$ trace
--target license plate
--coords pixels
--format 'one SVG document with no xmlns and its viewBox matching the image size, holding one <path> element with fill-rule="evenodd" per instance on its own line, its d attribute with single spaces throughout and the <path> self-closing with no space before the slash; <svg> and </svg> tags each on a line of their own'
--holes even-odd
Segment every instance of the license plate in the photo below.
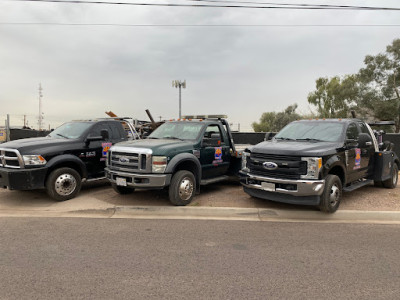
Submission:
<svg viewBox="0 0 400 300">
<path fill-rule="evenodd" d="M 126 178 L 117 177 L 116 180 L 116 184 L 119 186 L 127 186 L 126 182 Z"/>
<path fill-rule="evenodd" d="M 261 181 L 261 186 L 264 190 L 269 191 L 275 191 L 275 185 L 274 183 L 262 182 Z"/>
</svg>

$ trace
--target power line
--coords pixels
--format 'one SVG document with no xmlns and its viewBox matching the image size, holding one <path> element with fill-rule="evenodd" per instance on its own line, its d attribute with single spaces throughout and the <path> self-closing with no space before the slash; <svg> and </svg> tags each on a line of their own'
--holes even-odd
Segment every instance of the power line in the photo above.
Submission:
<svg viewBox="0 0 400 300">
<path fill-rule="evenodd" d="M 0 22 L 0 26 L 4 25 L 27 26 L 34 25 L 41 26 L 100 26 L 107 27 L 105 26 L 124 27 L 399 27 L 400 24 L 129 24 L 107 23 L 62 23 L 48 22 L 44 23 L 30 22 L 23 23 L 17 22 Z"/>
<path fill-rule="evenodd" d="M 260 2 L 247 1 L 225 0 L 227 1 L 221 0 L 185 0 L 188 1 L 199 2 L 220 3 L 234 3 L 247 4 L 268 5 L 289 6 L 294 8 L 299 7 L 320 7 L 330 9 L 386 9 L 388 8 L 379 7 L 363 6 L 341 5 L 318 4 L 296 4 L 282 3 Z"/>
<path fill-rule="evenodd" d="M 7 0 L 14 2 L 35 2 L 56 3 L 79 4 L 91 4 L 120 5 L 143 6 L 153 6 L 176 7 L 197 7 L 220 8 L 241 8 L 264 9 L 286 9 L 309 10 L 371 10 L 400 11 L 400 8 L 386 7 L 353 6 L 337 6 L 327 7 L 323 5 L 318 5 L 302 6 L 302 4 L 285 4 L 289 6 L 282 6 L 283 4 L 274 3 L 270 5 L 266 6 L 232 5 L 221 5 L 199 4 L 187 4 L 165 3 L 149 3 L 141 2 L 143 3 L 121 2 L 99 1 L 75 0 Z"/>
</svg>

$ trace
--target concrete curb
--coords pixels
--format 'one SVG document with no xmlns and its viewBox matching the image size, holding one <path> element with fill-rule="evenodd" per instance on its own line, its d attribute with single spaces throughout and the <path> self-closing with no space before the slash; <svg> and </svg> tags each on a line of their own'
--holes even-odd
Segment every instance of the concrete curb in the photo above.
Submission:
<svg viewBox="0 0 400 300">
<path fill-rule="evenodd" d="M 234 208 L 212 207 L 163 207 L 159 206 L 153 207 L 123 206 L 116 206 L 114 215 L 111 218 L 130 218 L 153 219 L 155 218 L 168 219 L 231 220 L 252 221 L 266 221 L 289 222 L 315 222 L 338 223 L 368 223 L 391 224 L 400 224 L 400 212 L 386 211 L 360 211 L 346 210 L 338 211 L 333 214 L 327 214 L 316 211 L 292 210 L 265 209 L 257 208 Z"/>
<path fill-rule="evenodd" d="M 327 214 L 317 211 L 295 210 L 288 210 L 253 208 L 211 207 L 177 207 L 155 206 L 117 206 L 103 209 L 76 210 L 70 211 L 38 210 L 0 210 L 0 217 L 73 217 L 96 218 L 106 218 L 121 219 L 125 218 L 144 219 L 181 219 L 210 220 L 254 221 L 285 222 L 310 222 L 333 223 L 352 223 L 385 224 L 400 224 L 400 212 L 396 211 L 368 211 L 340 210 L 333 214 Z"/>
</svg>

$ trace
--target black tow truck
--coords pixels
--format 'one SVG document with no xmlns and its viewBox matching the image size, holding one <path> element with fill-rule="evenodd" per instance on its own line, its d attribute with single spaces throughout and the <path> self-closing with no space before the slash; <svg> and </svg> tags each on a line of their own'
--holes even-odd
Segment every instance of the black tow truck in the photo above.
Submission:
<svg viewBox="0 0 400 300">
<path fill-rule="evenodd" d="M 8 142 L 0 145 L 0 187 L 7 188 L 11 190 L 29 190 L 45 188 L 49 196 L 59 202 L 73 198 L 79 193 L 82 182 L 101 179 L 105 177 L 104 168 L 108 149 L 115 143 L 137 138 L 137 133 L 129 118 L 104 118 L 92 120 L 74 121 L 63 124 L 45 137 L 39 138 L 28 138 Z"/>
<path fill-rule="evenodd" d="M 338 209 L 342 196 L 342 191 L 351 191 L 369 184 L 373 183 L 377 186 L 383 186 L 387 188 L 395 188 L 398 180 L 399 158 L 386 143 L 378 142 L 374 132 L 368 124 L 360 119 L 344 119 L 304 120 L 292 122 L 285 127 L 271 140 L 260 143 L 246 150 L 243 154 L 243 167 L 240 173 L 240 180 L 245 192 L 255 197 L 286 203 L 318 206 L 322 212 L 333 213 Z"/>
</svg>

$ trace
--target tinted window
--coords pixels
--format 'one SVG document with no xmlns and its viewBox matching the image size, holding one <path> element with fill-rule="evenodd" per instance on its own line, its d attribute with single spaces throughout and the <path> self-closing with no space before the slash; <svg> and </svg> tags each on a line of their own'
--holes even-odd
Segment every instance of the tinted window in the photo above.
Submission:
<svg viewBox="0 0 400 300">
<path fill-rule="evenodd" d="M 107 127 L 102 124 L 96 124 L 90 131 L 89 135 L 87 136 L 92 137 L 96 137 L 101 136 L 101 130 L 103 129 L 107 129 Z"/>
<path fill-rule="evenodd" d="M 352 123 L 348 126 L 346 134 L 347 139 L 352 139 L 357 140 L 359 135 L 358 129 L 355 123 Z"/>
<path fill-rule="evenodd" d="M 110 134 L 109 138 L 112 139 L 121 139 L 122 137 L 120 133 L 119 127 L 118 126 L 119 124 L 114 123 L 110 123 L 109 125 L 108 123 L 109 130 L 109 134 Z"/>
</svg>

